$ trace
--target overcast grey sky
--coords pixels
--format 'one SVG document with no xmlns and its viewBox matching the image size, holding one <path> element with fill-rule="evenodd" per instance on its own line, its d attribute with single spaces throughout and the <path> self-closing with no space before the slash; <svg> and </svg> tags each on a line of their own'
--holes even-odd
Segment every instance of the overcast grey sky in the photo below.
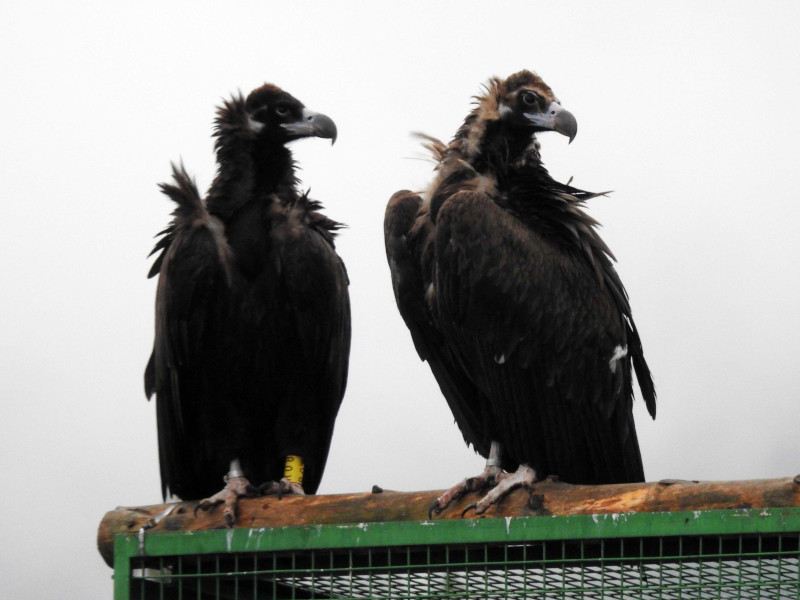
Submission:
<svg viewBox="0 0 800 600">
<path fill-rule="evenodd" d="M 303 180 L 331 217 L 349 224 L 337 244 L 352 277 L 353 337 L 350 379 L 320 493 L 367 491 L 373 484 L 404 490 L 443 488 L 481 468 L 483 461 L 465 446 L 427 366 L 419 361 L 394 303 L 382 240 L 383 209 L 392 192 L 402 188 L 424 188 L 432 169 L 410 131 L 451 138 L 485 79 L 526 68 L 538 71 L 580 123 L 578 136 L 570 146 L 562 135 L 542 136 L 544 161 L 554 176 L 588 190 L 615 190 L 589 205 L 618 261 L 659 393 L 658 419 L 652 423 L 637 402 L 638 426 L 647 478 L 740 479 L 800 474 L 800 352 L 800 233 L 800 77 L 800 4 L 793 2 L 579 2 L 287 2 L 44 2 L 8 0 L 0 8 L 0 73 L 3 83 L 0 141 L 2 207 L 0 321 L 0 473 L 1 481 L 0 598 L 111 598 L 111 573 L 94 549 L 96 528 L 103 514 L 116 506 L 160 503 L 154 408 L 142 395 L 142 374 L 152 341 L 154 282 L 146 279 L 153 236 L 167 223 L 172 207 L 155 185 L 168 177 L 170 161 L 182 159 L 204 189 L 214 176 L 211 124 L 219 98 L 272 81 L 337 122 L 339 139 L 334 147 L 321 140 L 301 140 L 294 147 Z"/>
</svg>

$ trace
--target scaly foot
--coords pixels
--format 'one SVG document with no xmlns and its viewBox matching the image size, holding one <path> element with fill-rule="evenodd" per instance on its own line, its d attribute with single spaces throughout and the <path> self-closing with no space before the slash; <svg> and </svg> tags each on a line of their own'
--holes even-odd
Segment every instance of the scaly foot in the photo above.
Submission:
<svg viewBox="0 0 800 600">
<path fill-rule="evenodd" d="M 434 514 L 439 514 L 452 502 L 460 498 L 468 492 L 481 491 L 487 488 L 494 486 L 499 477 L 503 474 L 502 470 L 499 466 L 487 464 L 482 473 L 477 476 L 465 479 L 454 486 L 447 490 L 432 503 L 429 508 L 429 520 Z"/>
<path fill-rule="evenodd" d="M 498 502 L 505 496 L 514 489 L 520 486 L 525 486 L 529 488 L 536 482 L 536 474 L 535 470 L 527 465 L 521 464 L 513 474 L 503 473 L 496 477 L 497 485 L 492 489 L 479 501 L 466 507 L 462 513 L 462 517 L 470 510 L 474 509 L 477 516 L 481 515 L 492 505 Z"/>
<path fill-rule="evenodd" d="M 219 492 L 208 498 L 201 500 L 195 508 L 195 514 L 200 510 L 208 510 L 212 509 L 218 505 L 223 503 L 223 514 L 228 528 L 233 527 L 238 511 L 238 501 L 239 497 L 254 497 L 260 495 L 259 489 L 251 485 L 249 481 L 243 476 L 227 477 L 225 487 Z"/>
</svg>

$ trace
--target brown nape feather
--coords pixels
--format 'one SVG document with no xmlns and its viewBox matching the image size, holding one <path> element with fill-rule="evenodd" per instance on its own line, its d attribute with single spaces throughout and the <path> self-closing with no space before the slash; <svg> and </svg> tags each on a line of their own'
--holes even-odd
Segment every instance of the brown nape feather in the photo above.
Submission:
<svg viewBox="0 0 800 600">
<path fill-rule="evenodd" d="M 451 146 L 456 148 L 467 158 L 477 157 L 482 151 L 482 142 L 486 134 L 486 125 L 500 120 L 501 107 L 508 107 L 513 100 L 513 96 L 522 88 L 528 88 L 536 91 L 550 101 L 558 101 L 552 91 L 537 74 L 524 70 L 504 80 L 492 77 L 484 87 L 484 93 L 473 97 L 475 105 L 473 110 L 467 117 L 455 136 Z M 538 158 L 539 144 L 534 137 L 532 149 Z"/>
<path fill-rule="evenodd" d="M 415 132 L 411 135 L 425 141 L 422 142 L 422 146 L 431 153 L 435 162 L 439 163 L 444 160 L 444 155 L 447 149 L 447 145 L 437 138 L 421 132 Z"/>
<path fill-rule="evenodd" d="M 544 97 L 548 103 L 558 101 L 551 89 L 539 76 L 529 71 L 522 71 L 504 80 L 493 77 L 485 87 L 485 93 L 474 97 L 476 106 L 467 117 L 448 146 L 432 136 L 421 133 L 414 134 L 425 141 L 422 145 L 431 153 L 436 163 L 437 178 L 433 185 L 432 198 L 434 221 L 442 200 L 460 189 L 483 190 L 500 204 L 522 218 L 536 219 L 543 213 L 551 213 L 549 226 L 561 230 L 558 235 L 569 240 L 585 253 L 599 279 L 603 280 L 602 269 L 595 259 L 598 253 L 604 254 L 612 260 L 617 260 L 597 232 L 598 222 L 583 211 L 585 201 L 610 192 L 591 193 L 553 180 L 541 162 L 539 154 L 540 145 L 534 136 L 518 156 L 513 155 L 504 140 L 494 140 L 490 129 L 500 121 L 499 107 L 509 105 L 520 88 L 534 89 Z M 492 189 L 491 184 L 501 180 L 507 180 L 518 164 L 528 167 L 527 177 L 518 178 L 508 190 Z M 516 198 L 540 198 L 540 203 L 518 202 L 507 202 L 509 196 Z M 490 173 L 499 175 L 498 179 L 487 177 Z"/>
<path fill-rule="evenodd" d="M 634 369 L 648 410 L 655 416 L 655 392 L 624 288 L 612 264 L 614 256 L 597 232 L 598 222 L 585 212 L 585 202 L 599 195 L 554 180 L 541 162 L 538 132 L 553 130 L 574 138 L 578 125 L 540 76 L 523 70 L 505 79 L 492 78 L 448 145 L 428 135 L 418 134 L 437 164 L 426 203 L 408 191 L 395 194 L 387 208 L 385 226 L 386 246 L 397 302 L 421 358 L 428 362 L 467 442 L 486 457 L 493 441 L 503 447 L 499 460 L 507 470 L 526 463 L 542 477 L 553 473 L 572 483 L 611 483 L 643 480 L 644 475 L 632 414 Z"/>
</svg>

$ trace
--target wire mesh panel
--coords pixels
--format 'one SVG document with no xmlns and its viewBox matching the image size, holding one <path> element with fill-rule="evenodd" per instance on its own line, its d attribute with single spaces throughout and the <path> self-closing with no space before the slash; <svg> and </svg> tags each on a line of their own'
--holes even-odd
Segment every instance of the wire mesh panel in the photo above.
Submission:
<svg viewBox="0 0 800 600">
<path fill-rule="evenodd" d="M 707 513 L 692 513 L 694 527 L 673 518 L 682 513 L 664 513 L 661 521 L 657 516 L 631 515 L 613 527 L 597 517 L 531 517 L 523 519 L 485 519 L 476 523 L 501 521 L 493 525 L 476 525 L 467 520 L 363 525 L 350 528 L 331 526 L 281 528 L 245 533 L 197 532 L 191 535 L 195 542 L 208 534 L 226 535 L 224 552 L 212 551 L 213 543 L 186 553 L 187 543 L 176 544 L 176 555 L 164 551 L 170 534 L 152 536 L 153 552 L 126 555 L 124 574 L 118 564 L 118 598 L 153 599 L 221 599 L 226 598 L 304 599 L 308 598 L 421 599 L 473 598 L 606 599 L 768 598 L 798 600 L 800 591 L 800 512 L 787 517 L 735 511 L 712 511 L 738 513 L 738 522 L 709 518 L 710 522 L 697 526 Z M 305 540 L 305 547 L 288 548 L 292 531 Z M 715 522 L 719 531 L 709 534 Z M 597 525 L 593 532 L 586 519 Z"/>
</svg>

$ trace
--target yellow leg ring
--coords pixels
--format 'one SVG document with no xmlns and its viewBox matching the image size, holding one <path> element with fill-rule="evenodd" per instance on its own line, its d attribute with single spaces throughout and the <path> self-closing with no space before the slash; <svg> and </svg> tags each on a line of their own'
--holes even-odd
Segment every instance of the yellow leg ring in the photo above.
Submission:
<svg viewBox="0 0 800 600">
<path fill-rule="evenodd" d="M 284 472 L 284 477 L 290 481 L 290 482 L 302 485 L 304 470 L 304 464 L 301 456 L 289 455 L 286 458 Z"/>
</svg>

